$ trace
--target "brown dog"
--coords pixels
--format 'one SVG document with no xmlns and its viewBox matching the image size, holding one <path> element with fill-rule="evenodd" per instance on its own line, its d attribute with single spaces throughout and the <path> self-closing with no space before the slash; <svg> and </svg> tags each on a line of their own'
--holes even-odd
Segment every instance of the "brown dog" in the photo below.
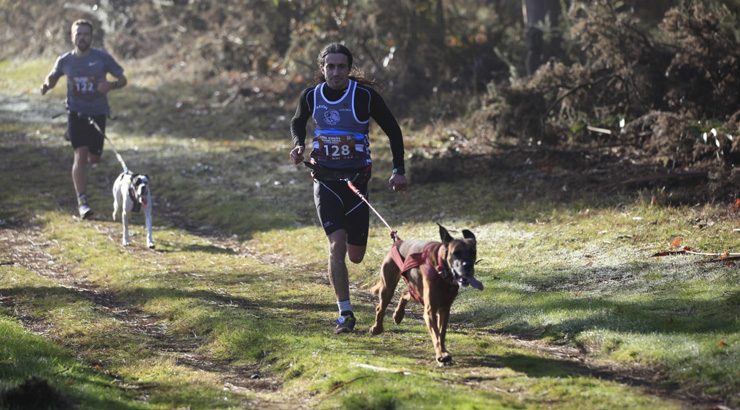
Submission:
<svg viewBox="0 0 740 410">
<path fill-rule="evenodd" d="M 390 302 L 400 278 L 404 277 L 409 289 L 401 297 L 393 317 L 396 324 L 401 322 L 405 313 L 405 307 L 409 300 L 414 299 L 424 306 L 424 318 L 432 339 L 438 364 L 443 365 L 451 363 L 452 358 L 445 348 L 445 339 L 451 305 L 458 294 L 459 286 L 469 285 L 482 291 L 483 286 L 474 276 L 474 265 L 476 261 L 476 238 L 470 230 L 463 230 L 463 239 L 454 239 L 443 226 L 439 225 L 441 242 L 411 241 L 396 241 L 381 267 L 379 283 L 371 290 L 379 296 L 374 325 L 370 329 L 371 334 L 376 335 L 384 332 L 383 323 L 386 309 Z"/>
</svg>

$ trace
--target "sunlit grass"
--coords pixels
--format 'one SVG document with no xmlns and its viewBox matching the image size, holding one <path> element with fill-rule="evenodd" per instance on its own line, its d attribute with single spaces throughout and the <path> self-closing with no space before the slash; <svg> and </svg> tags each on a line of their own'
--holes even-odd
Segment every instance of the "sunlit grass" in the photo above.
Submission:
<svg viewBox="0 0 740 410">
<path fill-rule="evenodd" d="M 107 256 L 104 269 L 94 255 L 77 261 L 80 271 L 88 272 L 88 280 L 104 284 L 120 297 L 149 313 L 166 319 L 168 334 L 180 337 L 189 336 L 206 338 L 199 351 L 214 357 L 248 365 L 260 363 L 264 371 L 274 372 L 285 379 L 289 388 L 301 391 L 317 389 L 323 393 L 317 407 L 356 406 L 358 397 L 372 390 L 378 405 L 391 398 L 402 407 L 411 397 L 424 396 L 422 407 L 452 406 L 518 405 L 535 408 L 545 403 L 530 389 L 540 389 L 543 381 L 550 382 L 563 398 L 563 406 L 572 405 L 576 387 L 568 387 L 573 380 L 528 380 L 518 376 L 497 381 L 497 389 L 522 391 L 512 398 L 486 389 L 470 397 L 461 394 L 471 388 L 455 383 L 450 384 L 445 395 L 439 391 L 439 383 L 445 384 L 448 377 L 430 367 L 430 344 L 424 324 L 410 317 L 398 328 L 390 327 L 386 336 L 372 337 L 362 334 L 348 338 L 325 338 L 334 315 L 329 287 L 316 285 L 304 289 L 307 294 L 324 294 L 315 303 L 327 307 L 315 312 L 303 311 L 307 299 L 289 289 L 291 283 L 310 281 L 316 272 L 297 272 L 290 268 L 279 273 L 273 267 L 250 264 L 249 272 L 244 271 L 246 259 L 228 252 L 200 253 L 197 249 L 209 249 L 203 239 L 172 230 L 165 231 L 164 236 L 168 249 L 192 250 L 173 255 L 153 253 L 135 265 L 128 264 L 129 252 L 117 252 L 118 246 L 111 238 L 94 234 L 88 225 L 76 223 L 63 215 L 49 214 L 45 220 L 50 238 L 63 245 L 54 252 L 64 259 L 77 260 L 80 249 L 93 248 Z M 88 314 L 74 303 L 50 310 L 55 323 L 66 323 L 61 313 L 68 310 L 81 316 L 81 322 L 60 335 L 84 349 L 106 351 L 117 369 L 131 355 L 142 357 L 143 351 L 131 350 L 133 345 L 120 340 L 118 345 L 100 339 L 105 333 L 105 320 L 85 319 Z M 206 403 L 217 396 L 207 390 L 200 392 L 197 385 L 205 382 L 198 378 L 191 393 L 176 394 L 181 376 L 178 367 L 160 369 L 145 360 L 140 364 L 124 366 L 120 372 L 137 376 L 140 383 L 156 383 L 158 387 L 157 399 L 172 403 L 197 402 Z M 453 332 L 448 345 L 463 360 L 474 365 L 476 355 L 487 357 L 527 356 L 527 351 L 501 349 L 496 341 L 483 345 Z M 604 396 L 604 408 L 623 393 L 619 387 L 615 392 L 609 383 L 597 382 L 592 388 L 601 390 L 597 397 Z M 470 302 L 476 301 L 481 295 L 463 294 L 458 312 L 464 318 Z M 358 315 L 363 321 L 363 328 L 369 324 L 373 307 L 358 303 Z M 410 372 L 411 376 L 378 375 L 375 367 L 397 369 Z M 371 282 L 376 272 L 355 272 L 354 280 Z M 354 383 L 357 378 L 393 382 L 392 387 L 379 383 Z M 218 297 L 223 292 L 242 306 L 228 307 L 229 302 Z M 281 243 L 289 245 L 294 241 L 286 232 Z M 72 237 L 88 237 L 85 241 L 72 242 Z M 292 254 L 287 261 L 300 261 L 298 255 Z M 635 407 L 648 400 L 635 398 Z M 552 372 L 561 373 L 555 361 Z M 158 382 L 157 377 L 167 378 L 167 383 Z M 265 246 L 266 234 L 259 236 Z M 421 228 L 408 226 L 410 232 Z M 358 280 L 357 275 L 372 277 Z M 480 369 L 483 374 L 494 370 Z M 301 235 L 296 235 L 296 239 L 307 239 Z M 419 315 L 418 306 L 412 308 Z"/>
<path fill-rule="evenodd" d="M 109 221 L 111 180 L 121 171 L 108 146 L 103 163 L 91 170 L 89 196 L 99 219 L 85 223 L 72 218 L 74 207 L 70 178 L 71 152 L 62 140 L 50 137 L 60 126 L 3 122 L 0 161 L 0 218 L 13 226 L 36 225 L 52 245 L 45 249 L 83 283 L 106 291 L 113 303 L 137 312 L 160 331 L 155 337 L 125 324 L 109 310 L 52 279 L 1 267 L 0 296 L 11 292 L 26 315 L 51 326 L 49 336 L 79 354 L 78 367 L 90 362 L 144 389 L 149 407 L 244 407 L 256 402 L 277 403 L 295 399 L 311 408 L 671 408 L 679 405 L 630 385 L 594 376 L 587 367 L 540 354 L 507 336 L 584 350 L 596 363 L 655 367 L 668 383 L 737 404 L 739 331 L 737 266 L 691 256 L 651 257 L 680 236 L 685 245 L 712 252 L 737 251 L 736 213 L 726 204 L 686 207 L 652 206 L 638 195 L 598 198 L 588 195 L 571 202 L 544 188 L 541 196 L 521 193 L 521 185 L 546 183 L 526 180 L 514 184 L 494 174 L 476 179 L 414 185 L 402 195 L 388 191 L 389 156 L 383 135 L 374 135 L 375 174 L 369 199 L 403 239 L 438 239 L 437 221 L 458 234 L 463 227 L 474 230 L 479 244 L 476 274 L 486 287 L 483 292 L 464 288 L 453 307 L 448 346 L 458 365 L 439 370 L 434 363 L 432 345 L 416 303 L 399 327 L 386 317 L 386 333 L 375 338 L 366 334 L 374 313 L 374 300 L 367 293 L 391 244 L 388 229 L 373 215 L 367 253 L 363 264 L 348 266 L 359 331 L 347 337 L 334 337 L 335 298 L 326 276 L 327 240 L 317 222 L 307 170 L 288 164 L 288 119 L 280 124 L 275 106 L 268 116 L 246 111 L 238 115 L 215 107 L 213 91 L 132 76 L 132 85 L 110 96 L 119 118 L 111 123 L 109 136 L 132 170 L 151 175 L 157 251 L 145 249 L 141 214 L 132 218 L 133 247 L 120 247 L 120 222 Z M 178 353 L 161 349 L 162 339 L 190 347 L 186 354 L 200 355 L 235 368 L 245 368 L 278 381 L 278 391 L 227 393 L 218 372 L 194 368 L 177 361 Z M 44 65 L 1 62 L 0 72 L 18 80 L 17 90 L 35 85 Z M 30 335 L 15 324 L 10 337 L 22 344 Z M 425 143 L 423 137 L 410 136 L 408 148 Z M 13 384 L 31 371 L 10 378 Z"/>
<path fill-rule="evenodd" d="M 46 60 L 37 59 L 21 61 L 13 60 L 4 60 L 0 61 L 0 88 L 6 94 L 12 95 L 37 93 L 42 83 L 53 67 L 54 63 L 54 58 Z M 61 96 L 66 95 L 66 86 L 64 81 L 60 81 L 57 85 L 56 89 L 52 91 L 52 95 L 57 96 Z"/>
<path fill-rule="evenodd" d="M 75 357 L 75 352 L 63 348 L 44 338 L 30 333 L 14 320 L 9 318 L 11 311 L 6 308 L 0 308 L 0 391 L 14 387 L 32 376 L 43 378 L 68 398 L 77 403 L 80 408 L 144 408 L 143 404 L 135 402 L 135 396 L 119 388 L 112 377 L 95 371 Z M 71 320 L 68 314 L 84 314 L 78 309 L 79 305 L 69 298 L 65 301 L 55 297 L 56 292 L 64 293 L 63 288 L 57 288 L 52 282 L 41 280 L 33 273 L 22 269 L 0 267 L 0 281 L 5 284 L 0 291 L 0 295 L 14 294 L 18 303 L 24 305 L 34 288 L 43 294 L 47 294 L 50 299 L 39 297 L 34 298 L 32 308 L 37 310 L 29 313 L 34 316 L 58 319 L 62 315 L 55 315 L 54 306 L 59 310 L 67 309 L 67 316 L 64 321 L 68 324 L 76 322 Z M 68 334 L 75 332 L 70 329 L 65 329 Z"/>
</svg>

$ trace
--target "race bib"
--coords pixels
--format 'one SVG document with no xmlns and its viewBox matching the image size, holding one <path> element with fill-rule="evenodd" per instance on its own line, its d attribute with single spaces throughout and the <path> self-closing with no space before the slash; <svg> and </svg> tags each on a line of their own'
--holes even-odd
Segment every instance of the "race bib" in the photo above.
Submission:
<svg viewBox="0 0 740 410">
<path fill-rule="evenodd" d="M 353 135 L 318 135 L 314 141 L 318 144 L 313 147 L 316 153 L 320 159 L 329 160 L 347 160 L 356 158 L 357 151 L 362 151 L 362 145 L 358 145 Z"/>
<path fill-rule="evenodd" d="M 95 77 L 73 77 L 72 80 L 73 82 L 72 87 L 74 94 L 79 95 L 88 95 L 92 94 L 96 92 L 96 82 Z"/>
</svg>

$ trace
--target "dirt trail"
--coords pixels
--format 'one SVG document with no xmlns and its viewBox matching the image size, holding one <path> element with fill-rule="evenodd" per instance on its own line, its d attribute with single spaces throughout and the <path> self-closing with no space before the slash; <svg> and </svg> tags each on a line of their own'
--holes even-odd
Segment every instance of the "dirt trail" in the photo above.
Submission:
<svg viewBox="0 0 740 410">
<path fill-rule="evenodd" d="M 59 285 L 94 303 L 100 312 L 119 321 L 129 332 L 144 336 L 151 351 L 162 357 L 174 357 L 179 364 L 217 375 L 226 390 L 238 392 L 255 392 L 262 402 L 249 403 L 255 407 L 286 408 L 303 408 L 307 404 L 280 395 L 282 381 L 260 373 L 260 368 L 236 366 L 224 361 L 218 361 L 195 352 L 203 341 L 201 337 L 181 338 L 170 336 L 161 324 L 163 320 L 115 298 L 112 292 L 74 275 L 72 267 L 64 264 L 46 250 L 57 245 L 44 238 L 39 227 L 32 226 L 0 229 L 0 264 L 21 266 L 55 282 Z M 654 395 L 682 402 L 686 408 L 724 409 L 720 402 L 713 398 L 696 395 L 684 390 L 666 387 L 665 376 L 659 370 L 645 367 L 627 366 L 595 360 L 586 352 L 572 347 L 551 345 L 522 335 L 496 333 L 495 337 L 507 337 L 515 346 L 563 363 L 575 375 L 587 376 L 641 388 Z M 59 111 L 56 103 L 38 104 L 25 97 L 12 97 L 0 95 L 0 118 L 31 123 L 48 120 Z M 260 254 L 234 238 L 221 235 L 215 230 L 207 232 L 193 232 L 217 246 L 232 251 L 236 254 L 253 257 L 267 264 L 293 269 L 297 268 L 279 255 Z M 17 306 L 13 298 L 0 295 L 0 303 L 13 308 L 15 314 L 29 330 L 46 337 L 50 335 L 54 325 L 24 314 L 22 306 Z M 158 220 L 178 226 L 192 226 L 182 212 L 173 212 L 169 215 L 157 215 Z M 115 228 L 93 221 L 89 222 L 101 233 L 116 241 L 120 233 Z M 365 303 L 374 304 L 376 299 L 368 291 L 353 289 L 353 294 Z M 451 328 L 456 332 L 479 337 L 491 336 L 488 334 L 452 324 Z M 124 381 L 120 376 L 113 375 L 122 387 L 129 389 L 140 389 L 145 395 L 147 387 Z M 460 373 L 477 364 L 472 362 L 460 362 L 450 370 Z M 324 272 L 316 272 L 316 281 L 329 283 Z M 408 312 L 407 316 L 419 321 L 423 320 L 419 313 Z M 224 301 L 231 300 L 230 295 L 224 294 Z M 63 345 L 65 340 L 56 340 Z M 143 250 L 130 252 L 149 252 Z"/>
<path fill-rule="evenodd" d="M 262 374 L 258 368 L 234 366 L 227 362 L 214 360 L 195 351 L 203 341 L 200 337 L 180 338 L 169 335 L 160 323 L 162 319 L 146 313 L 119 300 L 108 290 L 74 276 L 70 267 L 62 263 L 45 249 L 56 245 L 44 238 L 37 227 L 0 230 L 0 249 L 11 250 L 7 255 L 0 254 L 0 263 L 19 265 L 54 281 L 62 287 L 73 291 L 83 298 L 96 304 L 98 310 L 120 322 L 129 332 L 146 336 L 148 348 L 159 356 L 174 357 L 178 364 L 217 375 L 226 390 L 238 392 L 259 392 L 261 397 L 272 397 L 269 401 L 249 404 L 268 405 L 272 408 L 296 408 L 296 402 L 280 401 L 281 380 Z M 683 402 L 689 408 L 723 409 L 720 401 L 668 386 L 663 373 L 656 369 L 594 360 L 587 352 L 568 346 L 556 346 L 514 334 L 495 334 L 496 337 L 505 337 L 516 347 L 535 352 L 543 357 L 558 361 L 575 376 L 586 376 L 640 388 L 654 395 Z M 49 338 L 53 324 L 41 321 L 24 314 L 22 306 L 15 306 L 12 297 L 2 297 L 0 303 L 15 308 L 14 312 L 27 329 Z M 209 236 L 208 240 L 214 245 L 245 255 L 254 255 L 234 239 Z M 451 323 L 451 330 L 479 338 L 491 335 Z M 354 294 L 365 303 L 375 304 L 375 297 L 365 290 L 353 290 Z M 148 387 L 125 381 L 119 376 L 112 375 L 124 388 L 145 391 Z M 455 373 L 465 372 L 466 368 L 475 367 L 476 363 L 465 361 L 452 368 Z M 105 225 L 96 224 L 96 229 L 116 239 L 117 233 Z M 419 321 L 424 321 L 420 313 L 409 311 L 407 317 Z M 266 256 L 262 260 L 267 263 L 278 262 L 278 257 Z M 317 273 L 317 280 L 325 280 L 322 273 Z M 223 294 L 224 300 L 232 300 L 229 294 Z M 283 258 L 279 263 L 283 266 L 289 266 Z M 143 250 L 131 252 L 148 252 Z"/>
<path fill-rule="evenodd" d="M 161 325 L 163 319 L 147 313 L 116 298 L 109 290 L 98 286 L 74 275 L 72 267 L 65 264 L 47 251 L 54 243 L 44 238 L 38 227 L 0 230 L 0 259 L 3 264 L 21 266 L 53 281 L 61 287 L 72 291 L 82 298 L 93 302 L 99 312 L 116 320 L 130 333 L 145 336 L 147 348 L 158 356 L 175 358 L 177 364 L 217 375 L 222 382 L 226 391 L 268 393 L 270 401 L 249 404 L 261 406 L 268 405 L 272 408 L 295 408 L 295 402 L 289 403 L 279 398 L 279 394 L 269 395 L 281 389 L 281 381 L 275 378 L 261 373 L 259 368 L 233 365 L 225 361 L 218 361 L 196 352 L 197 348 L 206 340 L 198 336 L 185 338 L 177 337 L 168 334 L 165 327 Z M 52 334 L 53 324 L 26 315 L 22 306 L 17 305 L 12 297 L 0 297 L 0 303 L 12 308 L 25 327 L 37 334 L 48 337 Z M 139 386 L 116 375 L 112 375 L 123 388 L 146 391 L 146 386 Z M 56 340 L 64 345 L 65 340 Z"/>
</svg>

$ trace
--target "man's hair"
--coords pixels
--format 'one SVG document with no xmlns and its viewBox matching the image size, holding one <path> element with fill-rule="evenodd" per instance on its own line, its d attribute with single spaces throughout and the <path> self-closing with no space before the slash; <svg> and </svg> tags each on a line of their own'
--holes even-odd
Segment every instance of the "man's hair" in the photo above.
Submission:
<svg viewBox="0 0 740 410">
<path fill-rule="evenodd" d="M 329 54 L 343 54 L 347 56 L 348 64 L 350 71 L 349 79 L 350 78 L 362 84 L 371 86 L 376 85 L 375 81 L 366 77 L 362 71 L 353 67 L 353 56 L 350 50 L 342 44 L 338 43 L 331 43 L 324 47 L 320 52 L 318 56 L 317 61 L 319 67 L 319 71 L 317 74 L 317 81 L 322 82 L 327 81 L 322 71 L 324 66 L 326 57 Z"/>
<path fill-rule="evenodd" d="M 345 46 L 339 43 L 331 43 L 323 48 L 320 52 L 318 56 L 317 62 L 320 68 L 323 68 L 327 54 L 343 54 L 347 56 L 349 69 L 351 70 L 353 65 L 353 56 L 350 50 Z"/>
<path fill-rule="evenodd" d="M 93 26 L 91 22 L 89 20 L 83 19 L 79 19 L 75 21 L 74 21 L 71 26 L 71 32 L 73 32 L 74 28 L 77 26 L 84 25 L 89 27 L 90 29 L 91 35 L 93 31 Z"/>
</svg>

